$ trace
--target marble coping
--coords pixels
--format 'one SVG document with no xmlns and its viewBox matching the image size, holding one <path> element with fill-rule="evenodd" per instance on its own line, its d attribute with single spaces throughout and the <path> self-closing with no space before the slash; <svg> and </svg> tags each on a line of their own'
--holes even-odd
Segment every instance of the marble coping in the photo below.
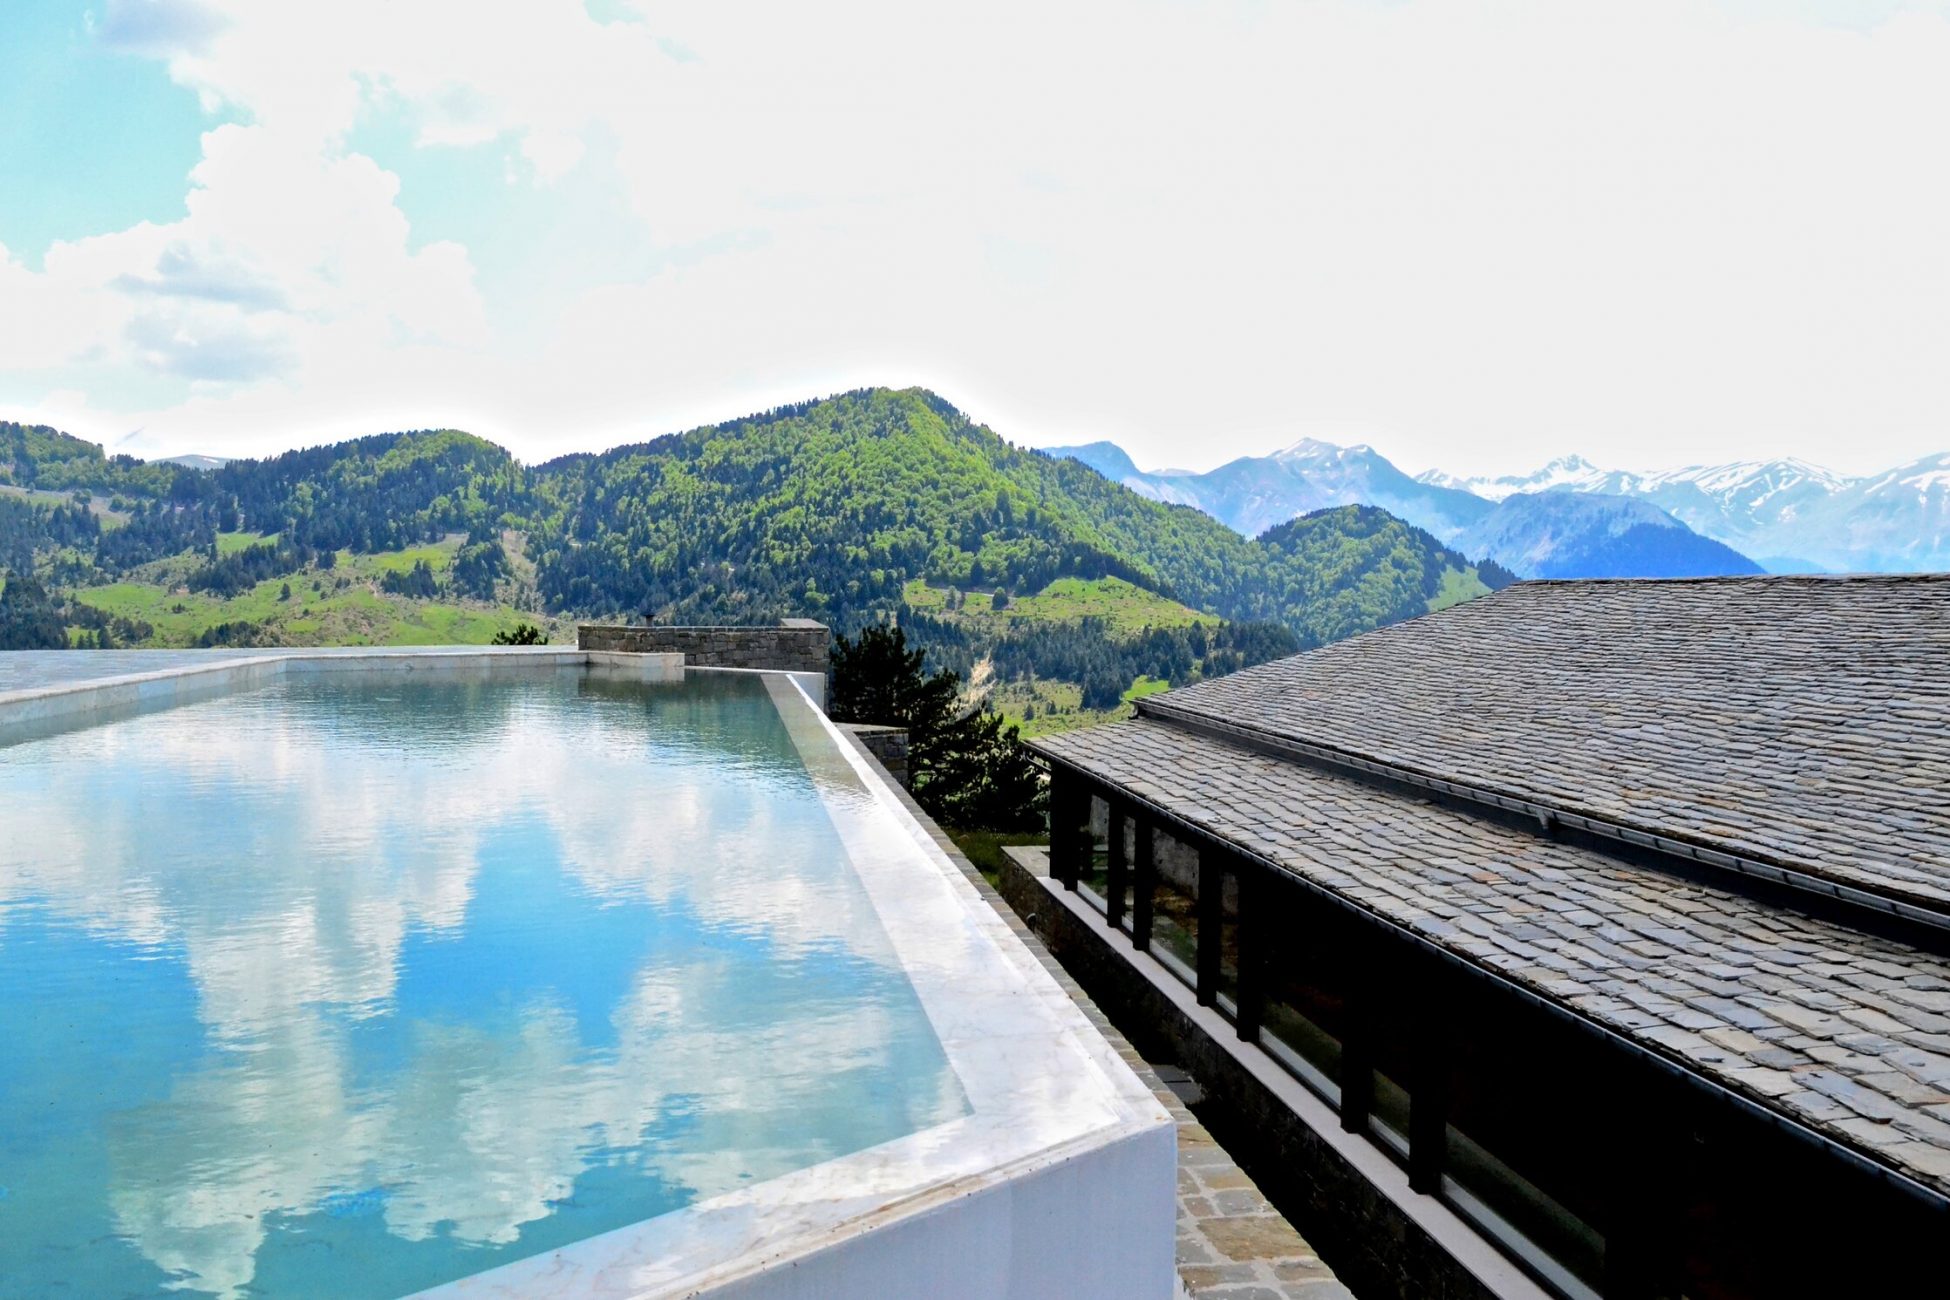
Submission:
<svg viewBox="0 0 1950 1300">
<path fill-rule="evenodd" d="M 767 687 L 968 1101 L 968 1114 L 941 1125 L 422 1292 L 422 1300 L 505 1300 L 542 1295 L 641 1300 L 680 1296 L 796 1297 L 826 1294 L 833 1287 L 972 1300 L 1051 1296 L 1167 1300 L 1175 1290 L 1176 1134 L 1170 1114 L 961 873 L 874 768 L 843 739 L 795 673 L 764 672 Z M 681 655 L 604 653 L 564 647 L 310 650 L 242 656 L 0 694 L 0 740 L 88 726 L 117 716 L 268 683 L 284 673 L 349 671 L 516 671 L 577 666 L 665 681 L 722 669 L 684 668 Z"/>
<path fill-rule="evenodd" d="M 681 654 L 636 654 L 585 651 L 563 646 L 534 647 L 369 647 L 313 648 L 231 654 L 217 650 L 196 652 L 208 658 L 156 652 L 168 665 L 149 671 L 112 673 L 96 678 L 77 677 L 0 693 L 0 743 L 100 723 L 135 713 L 267 684 L 286 674 L 357 671 L 426 672 L 430 671 L 509 672 L 532 670 L 538 666 L 592 668 L 654 680 L 679 679 L 684 671 Z M 117 654 L 112 663 L 126 667 L 130 656 Z M 90 651 L 66 651 L 62 654 L 84 658 Z"/>
</svg>

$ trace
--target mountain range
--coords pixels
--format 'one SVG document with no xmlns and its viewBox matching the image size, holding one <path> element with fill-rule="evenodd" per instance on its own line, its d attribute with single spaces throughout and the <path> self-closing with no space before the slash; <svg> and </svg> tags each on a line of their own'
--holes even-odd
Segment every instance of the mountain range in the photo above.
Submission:
<svg viewBox="0 0 1950 1300">
<path fill-rule="evenodd" d="M 1930 456 L 1875 476 L 1848 477 L 1793 459 L 1736 462 L 1651 472 L 1604 469 L 1577 455 L 1557 459 L 1526 476 L 1466 477 L 1433 470 L 1410 477 L 1368 445 L 1342 446 L 1309 438 L 1271 455 L 1241 458 L 1206 473 L 1139 470 L 1122 450 L 1109 442 L 1047 449 L 1051 455 L 1074 457 L 1146 496 L 1196 506 L 1248 536 L 1293 513 L 1338 504 L 1378 505 L 1470 554 L 1491 558 L 1526 577 L 1583 575 L 1683 576 L 1696 573 L 1906 571 L 1950 569 L 1950 455 Z M 1538 496 L 1570 497 L 1540 505 Z"/>
<path fill-rule="evenodd" d="M 1177 470 L 1142 472 L 1111 442 L 1047 449 L 1049 455 L 1076 459 L 1129 488 L 1157 500 L 1194 507 L 1250 537 L 1314 510 L 1352 504 L 1371 505 L 1407 520 L 1441 538 L 1454 538 L 1492 507 L 1478 494 L 1413 479 L 1366 445 L 1344 447 L 1308 438 L 1268 456 L 1240 458 L 1203 474 Z"/>
<path fill-rule="evenodd" d="M 1523 478 L 1469 479 L 1433 472 L 1418 477 L 1428 485 L 1462 489 L 1492 499 L 1546 485 L 1567 490 L 1630 496 L 1650 502 L 1699 532 L 1748 553 L 1771 571 L 1935 571 L 1950 568 L 1950 454 L 1937 454 L 1871 476 L 1849 477 L 1792 458 L 1694 466 L 1659 472 L 1607 471 L 1577 456 L 1562 458 Z"/>
<path fill-rule="evenodd" d="M 1511 579 L 1381 509 L 1356 503 L 1312 513 L 1248 539 L 1203 512 L 1150 499 L 1078 463 L 1016 447 L 928 391 L 871 388 L 611 449 L 524 466 L 498 445 L 454 429 L 394 433 L 207 467 L 119 456 L 50 428 L 0 422 L 0 569 L 38 580 L 70 642 L 156 645 L 478 640 L 528 618 L 643 617 L 682 622 L 754 622 L 810 614 L 845 629 L 892 617 L 906 624 L 940 661 L 1019 694 L 1025 712 L 1113 706 L 1128 690 L 1227 670 L 1476 596 Z"/>
<path fill-rule="evenodd" d="M 1306 511 L 1358 504 L 1378 508 L 1404 519 L 1464 553 L 1481 556 L 1525 578 L 1706 576 L 1760 572 L 1760 566 L 1727 546 L 1700 535 L 1657 508 L 1620 497 L 1588 493 L 1510 491 L 1499 501 L 1460 486 L 1410 477 L 1368 445 L 1343 446 L 1307 438 L 1270 456 L 1240 458 L 1206 473 L 1139 471 L 1122 450 L 1109 442 L 1047 449 L 1049 455 L 1081 461 L 1141 495 L 1197 508 L 1249 537 Z"/>
</svg>

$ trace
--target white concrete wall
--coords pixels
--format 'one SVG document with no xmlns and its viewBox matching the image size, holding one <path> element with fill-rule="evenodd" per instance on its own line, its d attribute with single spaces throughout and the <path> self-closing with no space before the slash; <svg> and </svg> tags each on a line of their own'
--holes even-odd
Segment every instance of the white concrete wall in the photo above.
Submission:
<svg viewBox="0 0 1950 1300">
<path fill-rule="evenodd" d="M 1169 1300 L 1175 1290 L 1176 1151 L 1173 1131 L 1154 1129 L 966 1196 L 938 1208 L 887 1225 L 733 1283 L 697 1293 L 712 1300 L 830 1300 L 834 1297 L 924 1297 L 928 1300 Z"/>
</svg>

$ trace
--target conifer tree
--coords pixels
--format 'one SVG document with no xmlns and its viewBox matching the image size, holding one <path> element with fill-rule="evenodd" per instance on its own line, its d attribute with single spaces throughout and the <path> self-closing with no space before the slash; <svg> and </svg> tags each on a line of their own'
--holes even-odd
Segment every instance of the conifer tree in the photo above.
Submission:
<svg viewBox="0 0 1950 1300">
<path fill-rule="evenodd" d="M 69 644 L 64 624 L 48 593 L 32 575 L 16 571 L 9 576 L 0 590 L 0 650 L 31 649 L 63 649 Z"/>
<path fill-rule="evenodd" d="M 869 625 L 853 638 L 837 637 L 833 653 L 829 712 L 836 720 L 902 726 L 908 731 L 910 786 L 917 802 L 940 822 L 962 829 L 1033 830 L 1042 827 L 1045 793 L 1039 770 L 1019 741 L 1018 729 L 984 706 L 966 709 L 960 705 L 960 677 L 951 671 L 927 672 L 924 649 L 908 649 L 905 633 L 899 626 Z"/>
</svg>

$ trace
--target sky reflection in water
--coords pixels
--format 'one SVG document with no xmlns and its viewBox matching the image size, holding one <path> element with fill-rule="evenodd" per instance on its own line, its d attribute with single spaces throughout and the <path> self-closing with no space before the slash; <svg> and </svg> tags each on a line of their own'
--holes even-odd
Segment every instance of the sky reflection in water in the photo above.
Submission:
<svg viewBox="0 0 1950 1300">
<path fill-rule="evenodd" d="M 753 678 L 693 675 L 683 685 L 643 686 L 547 670 L 520 681 L 348 676 L 307 679 L 0 749 L 0 1293 L 395 1297 L 959 1117 L 966 1103 L 770 700 Z"/>
</svg>

